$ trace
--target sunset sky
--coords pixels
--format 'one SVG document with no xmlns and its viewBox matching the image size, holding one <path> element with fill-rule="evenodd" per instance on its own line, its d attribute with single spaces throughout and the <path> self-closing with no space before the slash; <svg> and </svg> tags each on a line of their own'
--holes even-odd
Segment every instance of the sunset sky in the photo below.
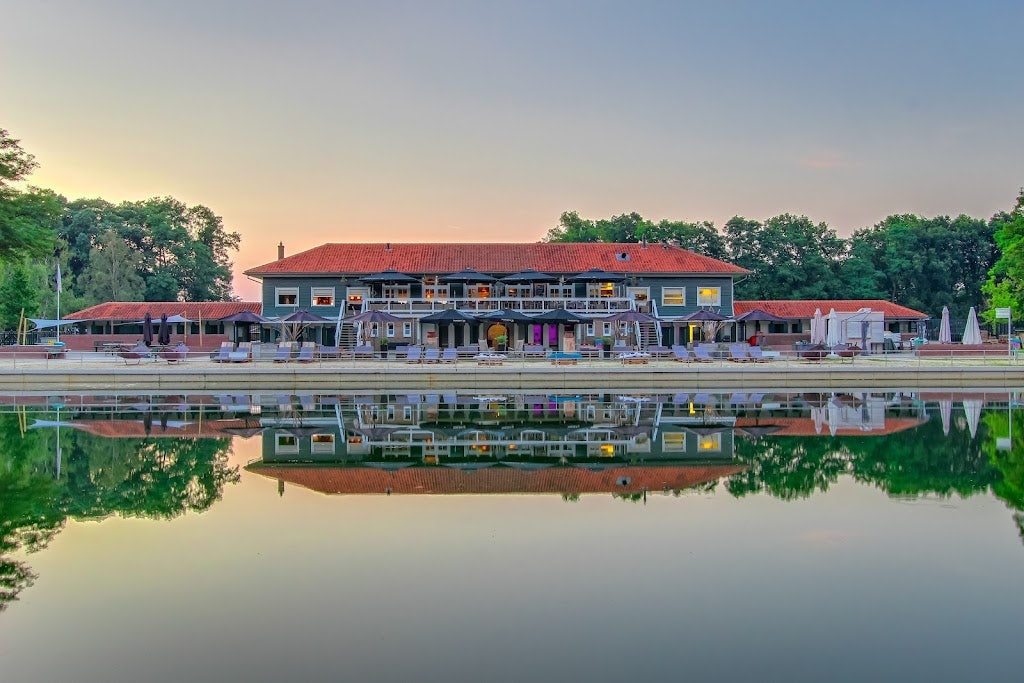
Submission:
<svg viewBox="0 0 1024 683">
<path fill-rule="evenodd" d="M 42 165 L 30 180 L 72 198 L 100 196 L 113 202 L 165 195 L 212 208 L 243 240 L 235 261 L 237 294 L 252 300 L 259 290 L 239 272 L 274 259 L 278 240 L 290 254 L 330 241 L 536 241 L 568 210 L 597 218 L 636 210 L 647 218 L 724 221 L 735 214 L 761 219 L 787 211 L 827 222 L 843 236 L 894 213 L 989 215 L 1010 208 L 1024 179 L 1024 93 L 1020 76 L 1024 2 L 563 2 L 181 1 L 169 2 L 39 0 L 7 4 L 0 76 L 0 122 Z"/>
</svg>

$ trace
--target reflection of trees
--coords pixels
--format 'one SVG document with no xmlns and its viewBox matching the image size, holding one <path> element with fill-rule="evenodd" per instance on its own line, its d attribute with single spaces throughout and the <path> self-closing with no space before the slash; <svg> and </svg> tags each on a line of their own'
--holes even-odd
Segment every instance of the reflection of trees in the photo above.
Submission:
<svg viewBox="0 0 1024 683">
<path fill-rule="evenodd" d="M 203 512 L 220 498 L 224 485 L 239 480 L 238 469 L 227 465 L 229 439 L 106 439 L 82 432 L 62 430 L 63 469 L 59 481 L 55 476 L 55 432 L 47 430 L 21 432 L 15 415 L 0 415 L 0 611 L 35 579 L 28 567 L 6 555 L 20 549 L 33 552 L 43 548 L 61 530 L 67 517 L 98 519 L 112 514 L 167 519 L 192 511 Z"/>
<path fill-rule="evenodd" d="M 1024 416 L 1018 411 L 1013 414 L 1013 435 L 1009 450 L 997 450 L 996 445 L 996 437 L 1010 437 L 1010 424 L 1008 415 L 1000 410 L 983 414 L 982 422 L 985 438 L 983 442 L 983 451 L 992 468 L 999 473 L 1000 478 L 993 486 L 994 493 L 1019 512 L 1015 517 L 1024 539 L 1024 518 L 1020 513 L 1024 508 Z"/>
<path fill-rule="evenodd" d="M 837 439 L 818 437 L 780 437 L 756 442 L 737 440 L 735 451 L 738 462 L 746 466 L 744 471 L 730 477 L 726 483 L 727 490 L 735 497 L 739 497 L 764 490 L 770 495 L 788 500 L 808 496 L 817 491 L 825 491 L 847 467 L 845 459 L 837 448 Z"/>
</svg>

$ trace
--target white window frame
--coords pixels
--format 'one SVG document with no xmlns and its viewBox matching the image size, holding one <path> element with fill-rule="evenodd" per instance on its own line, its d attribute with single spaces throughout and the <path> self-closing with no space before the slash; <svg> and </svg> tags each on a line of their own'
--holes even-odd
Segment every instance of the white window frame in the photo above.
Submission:
<svg viewBox="0 0 1024 683">
<path fill-rule="evenodd" d="M 681 432 L 663 431 L 661 436 L 662 438 L 662 452 L 667 453 L 675 453 L 686 452 L 687 448 L 687 436 L 685 432 Z"/>
<path fill-rule="evenodd" d="M 298 307 L 299 303 L 299 287 L 277 287 L 275 290 L 275 301 L 277 307 Z M 295 303 L 281 303 L 281 299 L 282 295 L 294 295 L 295 299 Z"/>
<path fill-rule="evenodd" d="M 587 337 L 595 337 L 595 322 L 588 322 L 586 325 L 586 333 L 585 333 Z"/>
<path fill-rule="evenodd" d="M 721 306 L 721 287 L 697 287 L 697 307 L 711 306 L 714 307 Z M 710 292 L 714 292 L 714 297 L 707 299 L 703 297 Z"/>
<path fill-rule="evenodd" d="M 410 284 L 386 284 L 383 288 L 383 295 L 385 299 L 402 301 L 407 300 L 410 296 Z"/>
<path fill-rule="evenodd" d="M 310 441 L 310 450 L 312 454 L 334 454 L 336 450 L 334 434 L 328 433 L 311 434 Z"/>
<path fill-rule="evenodd" d="M 299 454 L 299 444 L 298 437 L 291 434 L 279 434 L 281 433 L 275 435 L 275 454 Z M 290 441 L 290 443 L 282 443 L 285 441 Z"/>
<path fill-rule="evenodd" d="M 637 302 L 646 303 L 650 298 L 650 287 L 627 287 L 627 296 Z"/>
<path fill-rule="evenodd" d="M 698 438 L 698 442 L 697 449 L 699 453 L 719 453 L 722 449 L 722 435 L 719 431 L 711 434 L 701 435 Z"/>
<path fill-rule="evenodd" d="M 403 322 L 403 337 L 408 338 L 412 337 L 412 322 Z"/>
<path fill-rule="evenodd" d="M 336 301 L 335 288 L 333 287 L 310 287 L 310 297 L 311 307 L 333 307 Z M 322 297 L 331 299 L 329 303 L 317 303 L 317 299 Z"/>
<path fill-rule="evenodd" d="M 389 321 L 386 325 L 385 336 L 388 338 L 395 338 L 395 323 Z"/>
<path fill-rule="evenodd" d="M 686 287 L 663 287 L 661 290 L 661 306 L 686 306 Z M 678 294 L 681 299 L 680 303 L 674 301 L 670 302 L 666 301 L 666 294 L 670 292 Z"/>
</svg>

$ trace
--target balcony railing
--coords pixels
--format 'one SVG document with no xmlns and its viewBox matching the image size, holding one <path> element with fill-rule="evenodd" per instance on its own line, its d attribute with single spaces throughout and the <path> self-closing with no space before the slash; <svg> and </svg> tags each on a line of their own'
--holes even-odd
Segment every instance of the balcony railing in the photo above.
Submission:
<svg viewBox="0 0 1024 683">
<path fill-rule="evenodd" d="M 633 299 L 626 297 L 575 298 L 524 298 L 496 297 L 483 299 L 450 297 L 443 299 L 428 299 L 411 297 L 402 299 L 364 298 L 364 306 L 368 309 L 385 311 L 395 314 L 426 314 L 447 309 L 455 309 L 480 313 L 502 309 L 516 310 L 528 315 L 537 314 L 556 309 L 567 309 L 582 315 L 606 315 L 630 309 Z"/>
</svg>

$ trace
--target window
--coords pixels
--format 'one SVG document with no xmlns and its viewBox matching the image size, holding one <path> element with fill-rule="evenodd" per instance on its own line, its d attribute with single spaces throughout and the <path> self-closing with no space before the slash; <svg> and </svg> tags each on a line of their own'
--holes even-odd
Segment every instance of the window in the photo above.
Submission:
<svg viewBox="0 0 1024 683">
<path fill-rule="evenodd" d="M 395 335 L 395 323 L 390 322 L 386 324 L 386 336 L 389 338 L 393 338 Z"/>
<path fill-rule="evenodd" d="M 612 332 L 612 323 L 608 322 L 604 322 L 602 325 L 602 336 L 606 337 L 611 336 Z"/>
<path fill-rule="evenodd" d="M 449 285 L 438 282 L 437 276 L 424 278 L 423 293 L 423 298 L 427 300 L 446 300 L 449 296 Z"/>
<path fill-rule="evenodd" d="M 408 338 L 412 337 L 412 322 L 404 322 L 403 325 L 403 337 Z"/>
<path fill-rule="evenodd" d="M 586 337 L 594 337 L 595 333 L 595 326 L 593 322 L 586 323 Z"/>
<path fill-rule="evenodd" d="M 393 284 L 389 285 L 385 285 L 383 289 L 383 295 L 385 299 L 400 300 L 408 299 L 409 297 L 410 288 L 408 284 Z"/>
<path fill-rule="evenodd" d="M 698 452 L 721 452 L 721 433 L 717 432 L 710 434 L 700 435 L 698 442 Z"/>
<path fill-rule="evenodd" d="M 699 287 L 697 295 L 697 306 L 721 306 L 721 287 Z"/>
<path fill-rule="evenodd" d="M 277 305 L 281 307 L 298 305 L 298 287 L 291 287 L 289 288 L 276 288 L 275 292 Z"/>
<path fill-rule="evenodd" d="M 288 434 L 276 434 L 275 453 L 280 454 L 296 454 L 299 452 L 298 443 L 298 439 L 294 435 Z"/>
<path fill-rule="evenodd" d="M 372 338 L 376 338 L 380 336 L 380 330 L 379 323 L 373 322 L 370 325 L 370 335 Z"/>
<path fill-rule="evenodd" d="M 574 287 L 571 285 L 548 285 L 547 292 L 547 296 L 550 298 L 572 298 Z"/>
<path fill-rule="evenodd" d="M 685 288 L 679 287 L 664 287 L 662 290 L 662 305 L 669 306 L 684 306 L 686 302 L 685 297 Z"/>
<path fill-rule="evenodd" d="M 602 298 L 614 296 L 614 284 L 609 282 L 610 283 L 588 283 L 588 297 L 595 298 Z"/>
<path fill-rule="evenodd" d="M 491 289 L 490 285 L 473 285 L 468 288 L 468 294 L 469 298 L 485 299 L 490 298 L 491 293 Z"/>
<path fill-rule="evenodd" d="M 686 452 L 686 436 L 685 432 L 662 432 L 662 448 L 663 452 Z"/>
<path fill-rule="evenodd" d="M 327 433 L 325 434 L 315 434 L 311 436 L 311 452 L 317 454 L 335 454 L 335 438 L 333 434 Z"/>
<path fill-rule="evenodd" d="M 325 306 L 327 307 L 334 306 L 335 296 L 335 291 L 333 287 L 315 287 L 311 289 L 311 298 L 312 306 Z"/>
</svg>

